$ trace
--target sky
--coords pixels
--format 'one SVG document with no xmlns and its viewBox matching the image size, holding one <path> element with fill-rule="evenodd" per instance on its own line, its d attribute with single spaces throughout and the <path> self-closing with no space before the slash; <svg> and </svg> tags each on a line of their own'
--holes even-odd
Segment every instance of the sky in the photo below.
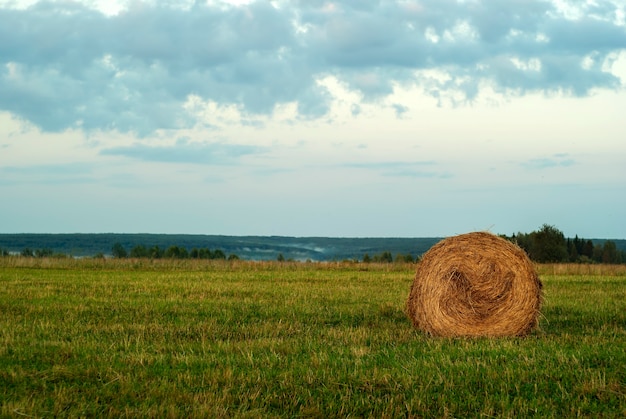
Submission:
<svg viewBox="0 0 626 419">
<path fill-rule="evenodd" d="M 626 0 L 413 0 L 139 1 L 0 1 L 0 233 L 158 233 L 354 237 L 440 237 L 484 230 L 499 234 L 534 231 L 549 223 L 569 237 L 626 239 Z"/>
</svg>

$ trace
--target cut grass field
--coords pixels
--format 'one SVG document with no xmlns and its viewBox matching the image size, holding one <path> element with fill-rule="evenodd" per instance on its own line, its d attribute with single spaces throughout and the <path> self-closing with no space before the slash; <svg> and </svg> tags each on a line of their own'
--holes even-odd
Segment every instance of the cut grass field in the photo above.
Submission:
<svg viewBox="0 0 626 419">
<path fill-rule="evenodd" d="M 415 265 L 154 261 L 71 260 L 0 258 L 0 417 L 512 417 L 626 417 L 626 271 L 625 267 L 540 266 L 546 296 L 539 329 L 526 338 L 474 339 L 430 338 L 413 329 L 403 310 L 415 269 Z"/>
</svg>

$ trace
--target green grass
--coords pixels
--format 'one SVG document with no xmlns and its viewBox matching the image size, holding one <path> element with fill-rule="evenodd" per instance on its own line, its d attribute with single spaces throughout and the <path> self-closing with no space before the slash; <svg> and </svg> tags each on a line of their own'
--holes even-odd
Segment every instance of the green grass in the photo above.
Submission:
<svg viewBox="0 0 626 419">
<path fill-rule="evenodd" d="M 619 270 L 602 273 L 564 273 L 542 268 L 546 301 L 539 329 L 526 338 L 484 339 L 432 339 L 414 330 L 403 312 L 415 266 L 405 265 L 150 262 L 138 261 L 49 260 L 24 262 L 16 258 L 0 259 L 0 417 L 399 417 L 626 417 L 626 274 Z"/>
</svg>

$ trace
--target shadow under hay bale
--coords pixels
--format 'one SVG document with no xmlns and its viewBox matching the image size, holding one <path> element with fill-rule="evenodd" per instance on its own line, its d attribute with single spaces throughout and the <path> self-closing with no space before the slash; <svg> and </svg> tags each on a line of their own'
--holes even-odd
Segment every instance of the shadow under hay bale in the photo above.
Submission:
<svg viewBox="0 0 626 419">
<path fill-rule="evenodd" d="M 415 327 L 433 336 L 522 336 L 528 334 L 537 325 L 542 299 L 542 284 L 531 261 L 522 249 L 507 240 L 486 232 L 474 232 L 444 239 L 431 248 L 421 259 L 407 302 L 407 313 Z"/>
</svg>

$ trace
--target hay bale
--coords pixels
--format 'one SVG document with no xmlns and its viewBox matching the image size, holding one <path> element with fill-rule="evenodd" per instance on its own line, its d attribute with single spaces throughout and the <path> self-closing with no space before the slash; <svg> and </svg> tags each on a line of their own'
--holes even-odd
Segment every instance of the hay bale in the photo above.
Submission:
<svg viewBox="0 0 626 419">
<path fill-rule="evenodd" d="M 474 232 L 444 239 L 425 253 L 419 265 L 407 302 L 407 313 L 416 328 L 435 336 L 522 336 L 530 332 L 537 324 L 542 298 L 542 284 L 532 263 L 524 251 L 513 243 L 492 234 L 483 232 Z"/>
</svg>

